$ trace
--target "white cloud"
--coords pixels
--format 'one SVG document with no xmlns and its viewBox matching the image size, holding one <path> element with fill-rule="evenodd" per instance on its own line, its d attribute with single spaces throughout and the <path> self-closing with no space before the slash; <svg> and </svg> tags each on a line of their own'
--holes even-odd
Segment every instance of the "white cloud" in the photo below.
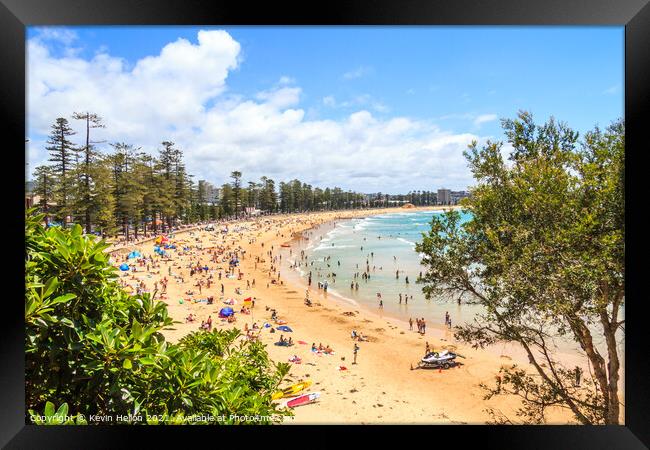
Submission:
<svg viewBox="0 0 650 450">
<path fill-rule="evenodd" d="M 343 78 L 348 80 L 360 78 L 371 73 L 372 72 L 372 68 L 365 66 L 361 66 L 359 67 L 343 74 Z"/>
<path fill-rule="evenodd" d="M 490 122 L 498 119 L 498 116 L 495 114 L 485 114 L 477 115 L 473 113 L 453 113 L 444 115 L 439 118 L 441 120 L 450 120 L 448 119 L 459 120 L 472 121 L 472 123 L 475 127 L 479 127 L 484 123 Z"/>
<path fill-rule="evenodd" d="M 295 105 L 299 102 L 301 91 L 299 87 L 291 88 L 283 87 L 275 90 L 259 92 L 255 97 L 259 100 L 263 100 L 269 105 L 274 107 L 280 109 Z"/>
<path fill-rule="evenodd" d="M 336 107 L 336 101 L 334 97 L 332 96 L 327 96 L 322 99 L 324 105 L 330 107 Z"/>
<path fill-rule="evenodd" d="M 323 98 L 322 101 L 325 106 L 332 108 L 346 108 L 348 109 L 353 108 L 368 107 L 377 112 L 386 113 L 390 111 L 390 108 L 382 102 L 374 98 L 368 94 L 361 94 L 350 98 L 350 99 L 340 102 L 336 100 L 334 96 L 330 95 Z"/>
<path fill-rule="evenodd" d="M 284 85 L 293 84 L 296 82 L 295 78 L 294 78 L 287 76 L 282 76 L 279 81 L 278 83 L 281 85 Z"/>
<path fill-rule="evenodd" d="M 621 86 L 620 84 L 616 84 L 606 89 L 602 92 L 602 94 L 609 95 L 613 95 L 617 94 L 621 92 Z"/>
<path fill-rule="evenodd" d="M 495 114 L 483 114 L 476 117 L 473 122 L 475 126 L 480 126 L 481 124 L 497 120 L 498 116 Z"/>
<path fill-rule="evenodd" d="M 65 45 L 69 45 L 78 39 L 77 33 L 73 30 L 65 28 L 51 27 L 40 27 L 35 29 L 35 35 L 33 39 L 40 42 L 49 41 L 53 41 L 58 42 Z"/>
<path fill-rule="evenodd" d="M 184 151 L 188 171 L 197 179 L 206 179 L 219 184 L 227 181 L 231 170 L 242 170 L 245 180 L 252 180 L 268 174 L 278 182 L 296 178 L 320 186 L 337 186 L 368 192 L 405 192 L 411 189 L 434 189 L 443 185 L 453 188 L 463 188 L 472 183 L 462 152 L 473 139 L 484 140 L 473 133 L 455 134 L 443 130 L 432 121 L 400 117 L 374 116 L 374 112 L 389 111 L 385 105 L 366 94 L 339 103 L 332 95 L 321 99 L 325 106 L 350 108 L 349 114 L 339 120 L 323 120 L 312 114 L 308 116 L 301 105 L 302 91 L 287 75 L 272 89 L 261 91 L 251 97 L 228 94 L 226 81 L 230 72 L 240 67 L 240 46 L 228 33 L 221 31 L 200 31 L 197 44 L 181 39 L 166 45 L 159 54 L 146 57 L 129 66 L 123 59 L 101 52 L 89 59 L 72 56 L 54 57 L 42 41 L 33 38 L 28 44 L 28 128 L 30 169 L 46 161 L 44 141 L 51 125 L 58 116 L 69 117 L 75 111 L 91 111 L 103 116 L 107 129 L 96 130 L 95 139 L 132 143 L 147 152 L 156 153 L 162 140 L 172 140 Z M 71 120 L 73 126 L 81 130 L 81 124 Z M 82 134 L 72 138 L 80 143 Z"/>
</svg>

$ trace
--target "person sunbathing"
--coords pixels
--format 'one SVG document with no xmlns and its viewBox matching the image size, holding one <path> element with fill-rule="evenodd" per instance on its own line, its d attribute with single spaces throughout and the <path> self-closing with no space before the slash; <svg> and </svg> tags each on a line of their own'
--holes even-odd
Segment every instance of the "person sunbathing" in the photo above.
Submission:
<svg viewBox="0 0 650 450">
<path fill-rule="evenodd" d="M 323 351 L 326 354 L 331 354 L 333 351 L 334 350 L 330 348 L 328 344 Z"/>
</svg>

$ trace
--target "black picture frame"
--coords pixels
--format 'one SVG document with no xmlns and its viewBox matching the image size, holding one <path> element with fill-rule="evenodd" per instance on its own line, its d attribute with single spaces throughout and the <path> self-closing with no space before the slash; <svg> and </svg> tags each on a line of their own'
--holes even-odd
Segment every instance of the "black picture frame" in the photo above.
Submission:
<svg viewBox="0 0 650 450">
<path fill-rule="evenodd" d="M 149 0 L 125 1 L 75 0 L 0 0 L 0 110 L 8 139 L 3 140 L 5 155 L 21 155 L 16 150 L 25 144 L 25 27 L 37 25 L 392 25 L 625 25 L 626 209 L 627 246 L 626 251 L 627 284 L 625 376 L 625 426 L 515 426 L 511 427 L 467 426 L 432 430 L 428 427 L 410 427 L 406 430 L 377 427 L 372 431 L 373 437 L 389 439 L 388 434 L 396 434 L 411 446 L 421 439 L 427 444 L 435 432 L 435 447 L 461 444 L 471 437 L 480 441 L 482 446 L 505 448 L 541 448 L 638 449 L 650 446 L 650 416 L 646 401 L 650 400 L 649 365 L 645 354 L 648 347 L 648 333 L 643 323 L 642 258 L 647 256 L 636 242 L 642 242 L 643 206 L 641 193 L 644 145 L 650 99 L 650 7 L 647 0 L 483 0 L 429 1 L 423 0 L 326 2 L 318 5 L 265 2 L 258 5 L 241 2 Z M 16 210 L 2 223 L 4 252 L 10 256 L 3 285 L 5 294 L 0 343 L 2 399 L 0 403 L 0 444 L 9 448 L 131 448 L 135 439 L 149 439 L 155 435 L 167 440 L 172 434 L 182 436 L 183 441 L 192 443 L 199 429 L 213 433 L 212 427 L 141 427 L 96 426 L 80 427 L 41 427 L 24 424 L 24 325 L 19 298 L 24 294 L 21 235 L 24 231 L 24 175 L 21 168 L 3 172 L 5 207 Z M 267 439 L 286 427 L 256 427 L 255 431 Z M 240 434 L 240 430 L 221 428 L 219 437 Z M 12 164 L 20 165 L 24 161 L 18 156 Z M 345 427 L 346 433 L 357 431 Z"/>
</svg>

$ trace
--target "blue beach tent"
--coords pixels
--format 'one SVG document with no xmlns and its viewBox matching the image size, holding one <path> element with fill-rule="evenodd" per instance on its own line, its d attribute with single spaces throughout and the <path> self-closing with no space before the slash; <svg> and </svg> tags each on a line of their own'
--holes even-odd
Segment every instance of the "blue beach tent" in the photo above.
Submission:
<svg viewBox="0 0 650 450">
<path fill-rule="evenodd" d="M 233 309 L 229 307 L 225 307 L 221 309 L 219 313 L 219 317 L 228 317 L 233 315 L 234 313 Z"/>
<path fill-rule="evenodd" d="M 289 327 L 285 325 L 275 328 L 281 331 L 288 332 L 292 332 L 293 330 Z"/>
<path fill-rule="evenodd" d="M 125 263 L 124 263 L 119 266 L 119 267 L 121 271 L 128 271 L 129 269 L 129 265 Z"/>
</svg>

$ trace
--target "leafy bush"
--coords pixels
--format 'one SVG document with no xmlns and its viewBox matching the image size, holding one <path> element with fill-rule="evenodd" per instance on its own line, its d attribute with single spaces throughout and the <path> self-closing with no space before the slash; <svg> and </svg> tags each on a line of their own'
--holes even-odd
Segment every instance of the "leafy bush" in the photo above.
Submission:
<svg viewBox="0 0 650 450">
<path fill-rule="evenodd" d="M 34 214 L 33 210 L 28 212 L 26 222 L 26 285 L 25 308 L 26 340 L 26 408 L 31 414 L 35 411 L 53 412 L 54 404 L 81 415 L 143 415 L 149 419 L 135 423 L 188 423 L 187 417 L 209 415 L 227 417 L 222 421 L 191 420 L 191 423 L 238 423 L 240 418 L 229 419 L 230 415 L 288 415 L 287 411 L 279 411 L 271 401 L 271 395 L 288 372 L 288 364 L 272 365 L 262 344 L 238 341 L 239 330 L 192 333 L 177 344 L 167 343 L 161 333 L 163 328 L 172 324 L 165 304 L 154 299 L 149 294 L 129 295 L 120 288 L 115 270 L 108 261 L 107 244 L 84 235 L 78 225 L 70 229 L 41 227 L 43 216 Z"/>
</svg>

